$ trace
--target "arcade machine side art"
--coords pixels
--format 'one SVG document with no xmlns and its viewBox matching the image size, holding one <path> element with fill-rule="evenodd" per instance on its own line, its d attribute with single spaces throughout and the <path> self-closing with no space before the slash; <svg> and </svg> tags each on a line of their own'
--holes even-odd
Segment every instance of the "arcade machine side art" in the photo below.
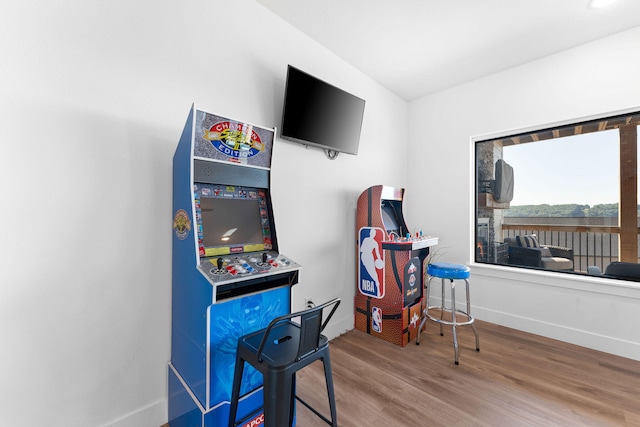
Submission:
<svg viewBox="0 0 640 427">
<path fill-rule="evenodd" d="M 291 312 L 291 287 L 297 283 L 300 266 L 292 260 L 279 253 L 270 193 L 270 163 L 275 130 L 236 121 L 201 111 L 192 107 L 174 156 L 173 201 L 172 341 L 171 360 L 168 367 L 169 385 L 169 423 L 171 427 L 218 427 L 227 425 L 237 342 L 239 337 L 264 327 L 275 317 Z M 248 367 L 243 377 L 242 393 L 253 392 L 239 402 L 238 418 L 253 426 L 262 425 L 262 377 L 255 369 Z"/>
<path fill-rule="evenodd" d="M 354 298 L 355 312 L 355 325 L 357 329 L 398 345 L 404 346 L 417 336 L 417 331 L 424 306 L 423 288 L 426 266 L 425 261 L 431 246 L 437 245 L 439 238 L 425 235 L 420 232 L 412 236 L 405 222 L 402 210 L 404 189 L 378 185 L 365 190 L 358 199 L 357 210 L 358 245 L 357 290 Z"/>
</svg>

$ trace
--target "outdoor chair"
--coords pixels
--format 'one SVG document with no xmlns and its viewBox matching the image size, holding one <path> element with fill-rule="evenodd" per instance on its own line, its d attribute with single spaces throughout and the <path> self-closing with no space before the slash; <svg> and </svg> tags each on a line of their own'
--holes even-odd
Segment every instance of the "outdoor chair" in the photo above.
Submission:
<svg viewBox="0 0 640 427">
<path fill-rule="evenodd" d="M 557 271 L 574 271 L 574 258 L 573 249 L 564 247 L 548 245 L 540 245 L 535 234 L 531 235 L 508 237 L 503 240 L 508 246 L 508 264 Z"/>
<path fill-rule="evenodd" d="M 612 262 L 606 267 L 605 271 L 604 276 L 618 279 L 639 282 L 640 280 L 640 264 L 627 262 Z"/>
</svg>

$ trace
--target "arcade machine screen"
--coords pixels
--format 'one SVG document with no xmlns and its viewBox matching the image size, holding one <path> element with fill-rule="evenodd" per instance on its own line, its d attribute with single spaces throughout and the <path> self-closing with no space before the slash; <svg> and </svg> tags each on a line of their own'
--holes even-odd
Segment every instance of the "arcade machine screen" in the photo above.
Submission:
<svg viewBox="0 0 640 427">
<path fill-rule="evenodd" d="M 200 204 L 202 217 L 203 231 L 207 230 L 203 237 L 203 243 L 205 247 L 228 246 L 235 246 L 247 243 L 254 245 L 259 245 L 263 243 L 262 236 L 262 229 L 259 219 L 259 202 L 254 199 L 224 199 L 202 198 Z"/>
<path fill-rule="evenodd" d="M 196 214 L 198 221 L 198 232 L 199 254 L 203 257 L 262 251 L 272 249 L 271 237 L 265 189 L 235 186 L 204 184 L 196 184 Z"/>
<path fill-rule="evenodd" d="M 403 229 L 403 221 L 401 217 L 401 201 L 382 200 L 381 207 L 382 218 L 387 234 L 395 233 L 397 237 L 404 237 L 407 231 Z"/>
</svg>

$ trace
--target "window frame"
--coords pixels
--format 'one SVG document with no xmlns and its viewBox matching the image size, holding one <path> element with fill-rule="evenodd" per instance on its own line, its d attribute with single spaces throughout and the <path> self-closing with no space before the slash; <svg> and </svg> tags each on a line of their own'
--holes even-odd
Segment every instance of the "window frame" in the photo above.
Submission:
<svg viewBox="0 0 640 427">
<path fill-rule="evenodd" d="M 620 236 L 625 233 L 627 246 L 625 250 L 625 260 L 629 258 L 629 253 L 635 254 L 634 261 L 638 264 L 638 240 L 637 207 L 638 203 L 637 196 L 638 177 L 637 145 L 640 122 L 640 109 L 634 108 L 628 110 L 586 118 L 566 121 L 554 124 L 523 129 L 513 132 L 505 132 L 471 138 L 472 146 L 472 159 L 474 167 L 473 182 L 474 199 L 473 210 L 474 221 L 472 225 L 471 258 L 474 264 L 483 265 L 498 265 L 502 267 L 551 271 L 545 269 L 499 262 L 494 251 L 492 260 L 479 258 L 478 249 L 481 244 L 481 222 L 484 227 L 486 216 L 481 215 L 480 209 L 488 209 L 488 200 L 481 200 L 488 197 L 481 190 L 481 182 L 486 180 L 486 171 L 481 171 L 479 155 L 480 144 L 487 143 L 493 143 L 492 151 L 498 151 L 495 147 L 499 146 L 500 152 L 504 147 L 516 144 L 531 143 L 569 136 L 580 135 L 614 129 L 629 129 L 630 125 L 634 127 L 633 152 L 633 187 L 623 187 L 621 178 L 621 191 L 618 199 Z M 630 151 L 623 151 L 621 142 L 620 159 L 631 156 Z M 489 232 L 494 234 L 493 244 L 499 240 L 495 230 L 488 226 Z M 586 275 L 586 271 L 564 271 L 560 273 L 568 273 Z M 492 240 L 488 237 L 486 251 L 493 251 L 494 247 L 489 245 Z M 499 156 L 491 158 L 492 173 Z M 504 233 L 500 230 L 499 242 L 504 240 Z M 629 230 L 633 230 L 633 239 L 628 238 Z M 494 205 L 493 209 L 505 209 Z M 634 194 L 632 199 L 628 194 Z M 629 179 L 628 174 L 624 178 Z"/>
</svg>

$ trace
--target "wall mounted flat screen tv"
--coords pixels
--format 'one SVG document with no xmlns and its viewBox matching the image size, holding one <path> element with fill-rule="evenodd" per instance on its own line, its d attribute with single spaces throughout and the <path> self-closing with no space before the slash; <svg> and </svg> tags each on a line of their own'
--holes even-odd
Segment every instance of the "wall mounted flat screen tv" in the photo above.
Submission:
<svg viewBox="0 0 640 427">
<path fill-rule="evenodd" d="M 365 101 L 294 67 L 289 64 L 287 75 L 281 136 L 285 139 L 333 151 L 357 155 L 364 112 Z"/>
</svg>

